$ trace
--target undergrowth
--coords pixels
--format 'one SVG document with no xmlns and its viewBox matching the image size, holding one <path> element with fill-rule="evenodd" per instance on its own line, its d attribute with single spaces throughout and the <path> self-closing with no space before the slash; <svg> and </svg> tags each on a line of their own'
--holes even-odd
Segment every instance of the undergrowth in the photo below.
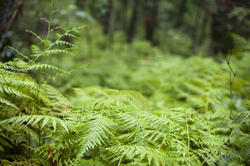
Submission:
<svg viewBox="0 0 250 166">
<path fill-rule="evenodd" d="M 230 99 L 229 82 L 230 84 L 228 64 L 200 56 L 194 56 L 186 59 L 173 55 L 167 55 L 145 42 L 137 41 L 131 44 L 127 44 L 116 42 L 112 45 L 105 43 L 106 39 L 102 36 L 95 38 L 84 38 L 73 44 L 72 39 L 78 36 L 80 27 L 68 29 L 52 26 L 51 22 L 47 21 L 49 25 L 49 33 L 43 38 L 32 32 L 39 42 L 31 47 L 31 54 L 27 56 L 15 49 L 19 57 L 13 61 L 0 64 L 0 99 L 1 105 L 0 134 L 0 161 L 2 165 L 117 165 L 210 165 L 249 165 L 249 126 L 250 122 L 249 113 L 249 76 L 246 71 L 249 56 L 245 56 L 249 52 L 237 53 L 231 61 L 238 75 L 232 86 L 233 95 Z M 233 119 L 229 116 L 231 109 Z M 86 51 L 86 47 L 92 49 Z"/>
</svg>

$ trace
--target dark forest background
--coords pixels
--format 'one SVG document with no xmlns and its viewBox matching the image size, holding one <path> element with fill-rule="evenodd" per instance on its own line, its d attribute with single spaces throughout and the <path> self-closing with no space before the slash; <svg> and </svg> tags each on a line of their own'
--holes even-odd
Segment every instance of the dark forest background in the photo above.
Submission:
<svg viewBox="0 0 250 166">
<path fill-rule="evenodd" d="M 250 2 L 247 0 L 158 0 L 121 0 L 117 1 L 111 0 L 98 0 L 94 1 L 88 0 L 77 0 L 73 1 L 55 1 L 53 4 L 59 8 L 55 15 L 58 15 L 57 21 L 64 21 L 65 25 L 81 23 L 85 23 L 90 26 L 96 24 L 101 27 L 103 34 L 109 37 L 110 44 L 118 33 L 121 39 L 129 43 L 135 40 L 144 40 L 148 41 L 153 45 L 158 47 L 163 50 L 182 55 L 188 56 L 202 52 L 208 56 L 215 56 L 219 53 L 226 53 L 234 48 L 233 38 L 232 35 L 235 34 L 248 38 L 250 34 L 249 22 L 250 12 Z M 1 51 L 5 45 L 14 42 L 11 36 L 15 36 L 15 42 L 22 41 L 29 46 L 32 42 L 28 35 L 22 36 L 25 29 L 31 29 L 40 33 L 45 33 L 47 27 L 40 21 L 39 17 L 49 17 L 49 11 L 50 9 L 49 2 L 33 0 L 34 1 L 22 0 L 3 0 L 1 3 L 1 9 L 0 38 L 2 42 Z M 71 21 L 76 19 L 79 21 Z"/>
</svg>

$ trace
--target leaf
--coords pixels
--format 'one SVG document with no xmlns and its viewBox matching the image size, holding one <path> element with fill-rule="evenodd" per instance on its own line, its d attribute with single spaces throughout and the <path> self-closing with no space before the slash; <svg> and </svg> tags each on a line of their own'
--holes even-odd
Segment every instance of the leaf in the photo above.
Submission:
<svg viewBox="0 0 250 166">
<path fill-rule="evenodd" d="M 82 155 L 90 150 L 96 148 L 94 147 L 103 145 L 108 138 L 108 137 L 113 135 L 112 133 L 116 131 L 116 124 L 110 119 L 104 116 L 100 115 L 97 115 L 93 117 L 94 119 L 90 121 L 83 125 L 81 129 L 79 141 L 81 149 L 80 150 L 78 154 L 78 156 L 82 156 Z"/>
<path fill-rule="evenodd" d="M 69 122 L 63 120 L 54 116 L 42 115 L 24 115 L 22 116 L 18 116 L 7 119 L 0 121 L 0 125 L 7 124 L 12 124 L 14 125 L 23 124 L 28 126 L 29 124 L 33 126 L 35 126 L 38 122 L 42 122 L 42 124 L 41 128 L 42 128 L 46 125 L 52 124 L 52 126 L 54 130 L 55 133 L 56 129 L 56 125 L 62 126 L 68 133 L 70 126 L 71 126 Z"/>
</svg>

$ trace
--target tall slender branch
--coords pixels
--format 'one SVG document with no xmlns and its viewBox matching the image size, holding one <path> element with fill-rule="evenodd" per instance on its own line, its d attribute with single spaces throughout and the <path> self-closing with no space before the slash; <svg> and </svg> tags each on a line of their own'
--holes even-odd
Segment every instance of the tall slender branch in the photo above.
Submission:
<svg viewBox="0 0 250 166">
<path fill-rule="evenodd" d="M 231 105 L 233 102 L 233 97 L 232 88 L 236 75 L 236 73 L 233 69 L 230 63 L 232 55 L 232 53 L 228 56 L 227 60 L 227 64 L 229 69 L 230 83 L 229 81 L 230 89 L 230 93 Z M 230 112 L 229 116 L 231 120 L 233 119 L 232 114 L 232 108 L 230 108 Z"/>
</svg>

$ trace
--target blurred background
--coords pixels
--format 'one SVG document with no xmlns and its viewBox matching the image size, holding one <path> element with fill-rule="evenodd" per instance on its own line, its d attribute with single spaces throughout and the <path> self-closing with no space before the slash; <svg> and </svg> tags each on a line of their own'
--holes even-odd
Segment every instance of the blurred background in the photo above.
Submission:
<svg viewBox="0 0 250 166">
<path fill-rule="evenodd" d="M 250 47 L 248 39 L 250 35 L 250 1 L 245 0 L 135 0 L 53 0 L 1 0 L 0 13 L 1 20 L 0 25 L 0 59 L 5 62 L 13 59 L 17 56 L 9 46 L 13 46 L 26 55 L 32 54 L 32 45 L 38 45 L 39 41 L 30 33 L 25 33 L 27 29 L 43 37 L 47 37 L 48 29 L 48 23 L 41 18 L 46 18 L 52 22 L 51 28 L 61 26 L 68 28 L 80 25 L 86 25 L 76 40 L 70 37 L 63 40 L 76 43 L 77 49 L 73 49 L 71 56 L 60 53 L 43 59 L 42 61 L 67 70 L 77 70 L 69 76 L 64 76 L 58 80 L 56 75 L 50 79 L 50 83 L 57 87 L 63 92 L 69 91 L 72 87 L 101 86 L 112 88 L 138 90 L 145 95 L 151 95 L 159 88 L 159 84 L 169 84 L 161 78 L 169 79 L 172 68 L 177 68 L 173 74 L 177 77 L 176 71 L 181 70 L 185 71 L 202 63 L 207 64 L 211 58 L 221 66 L 225 65 L 227 57 L 232 55 L 236 70 L 241 71 L 238 75 L 249 79 L 249 51 Z M 197 56 L 203 62 L 196 62 Z M 212 70 L 209 65 L 206 70 Z M 190 60 L 190 64 L 183 65 Z M 51 35 L 51 40 L 56 37 Z"/>
<path fill-rule="evenodd" d="M 157 85 L 154 77 L 149 86 L 145 81 L 146 75 L 153 75 L 148 71 L 145 73 L 136 73 L 143 68 L 161 71 L 158 67 L 152 67 L 155 63 L 164 62 L 168 65 L 175 64 L 178 69 L 182 67 L 176 64 L 178 59 L 182 59 L 180 63 L 188 61 L 190 57 L 211 58 L 215 61 L 221 63 L 225 62 L 228 55 L 233 55 L 235 66 L 242 69 L 244 77 L 248 76 L 249 49 L 250 23 L 250 1 L 246 0 L 138 0 L 57 0 L 52 1 L 48 0 L 1 0 L 0 13 L 0 55 L 1 61 L 5 62 L 11 60 L 16 56 L 13 50 L 7 46 L 12 46 L 29 56 L 32 45 L 38 44 L 38 40 L 34 38 L 31 33 L 25 33 L 25 30 L 29 30 L 41 36 L 46 37 L 48 29 L 48 23 L 40 18 L 45 18 L 53 22 L 52 27 L 63 26 L 68 28 L 80 25 L 86 25 L 76 40 L 77 49 L 74 49 L 74 56 L 63 55 L 63 54 L 44 59 L 44 61 L 67 70 L 71 70 L 77 68 L 82 68 L 70 76 L 64 77 L 60 81 L 56 78 L 50 79 L 52 84 L 60 88 L 64 92 L 73 87 L 96 85 L 113 88 L 122 89 L 136 89 L 141 91 L 145 94 L 151 95 L 151 92 L 144 92 L 144 88 L 148 91 Z M 147 84 L 145 88 L 138 87 L 137 81 L 143 84 Z M 69 37 L 65 41 L 73 42 L 73 39 Z M 194 66 L 198 64 L 192 60 Z M 163 76 L 165 71 L 162 68 Z M 191 66 L 186 66 L 185 70 Z"/>
<path fill-rule="evenodd" d="M 108 42 L 103 44 L 105 45 L 117 42 L 131 43 L 135 41 L 143 41 L 164 51 L 183 56 L 189 56 L 199 54 L 203 54 L 206 56 L 216 56 L 220 53 L 226 53 L 234 47 L 234 37 L 237 35 L 248 38 L 250 34 L 250 2 L 246 0 L 145 0 L 75 0 L 55 0 L 51 7 L 51 1 L 47 0 L 1 0 L 0 13 L 1 20 L 0 25 L 1 53 L 6 44 L 18 45 L 21 47 L 28 47 L 34 42 L 29 34 L 24 34 L 24 30 L 28 29 L 41 34 L 46 34 L 47 25 L 39 19 L 41 16 L 52 20 L 56 23 L 66 26 L 73 26 L 79 24 L 85 24 L 89 26 L 85 33 L 89 33 L 89 38 L 94 38 L 90 35 L 92 31 L 97 31 L 103 36 L 108 38 Z M 51 17 L 51 11 L 53 11 L 53 17 Z M 4 58 L 3 52 L 0 57 Z M 96 35 L 95 37 L 100 37 L 100 35 Z"/>
</svg>

